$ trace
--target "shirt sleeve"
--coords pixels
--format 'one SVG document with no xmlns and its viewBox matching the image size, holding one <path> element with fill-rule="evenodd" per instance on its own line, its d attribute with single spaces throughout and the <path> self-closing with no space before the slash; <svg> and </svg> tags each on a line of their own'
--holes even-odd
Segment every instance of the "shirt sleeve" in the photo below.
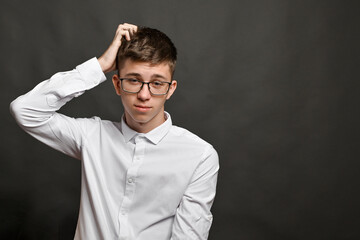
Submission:
<svg viewBox="0 0 360 240">
<path fill-rule="evenodd" d="M 51 78 L 40 83 L 33 89 L 29 92 L 15 99 L 10 105 L 10 111 L 21 128 L 34 137 L 48 145 L 66 154 L 76 158 L 80 158 L 80 150 L 82 143 L 82 134 L 84 130 L 83 126 L 87 120 L 75 119 L 56 112 L 70 100 L 81 95 L 86 91 L 96 86 L 107 79 L 106 78 L 96 58 L 92 58 L 86 62 L 77 66 L 74 70 L 55 74 Z"/>
<path fill-rule="evenodd" d="M 215 197 L 216 188 L 219 165 L 218 155 L 214 148 L 211 147 L 204 155 L 204 159 L 198 166 L 186 191 L 176 212 L 172 232 L 171 240 L 207 240 L 213 217 L 210 211 L 212 205 Z"/>
</svg>

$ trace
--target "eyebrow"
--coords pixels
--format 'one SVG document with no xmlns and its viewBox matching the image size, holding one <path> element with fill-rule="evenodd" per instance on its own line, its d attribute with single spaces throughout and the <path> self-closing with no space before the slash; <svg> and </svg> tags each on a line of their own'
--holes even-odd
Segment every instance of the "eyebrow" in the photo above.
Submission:
<svg viewBox="0 0 360 240">
<path fill-rule="evenodd" d="M 140 77 L 141 79 L 141 75 L 139 73 L 129 72 L 131 73 L 128 73 L 124 76 L 127 77 Z M 157 74 L 153 74 L 151 77 L 151 79 L 156 78 L 160 78 L 166 80 L 167 80 L 163 75 Z"/>
</svg>

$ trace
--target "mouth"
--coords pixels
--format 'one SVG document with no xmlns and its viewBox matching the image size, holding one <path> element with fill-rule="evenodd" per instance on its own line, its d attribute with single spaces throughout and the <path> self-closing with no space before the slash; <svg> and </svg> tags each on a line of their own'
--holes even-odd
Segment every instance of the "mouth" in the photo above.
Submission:
<svg viewBox="0 0 360 240">
<path fill-rule="evenodd" d="M 150 108 L 152 107 L 141 105 L 133 105 L 136 107 L 134 108 L 141 112 L 146 112 L 152 109 Z"/>
</svg>

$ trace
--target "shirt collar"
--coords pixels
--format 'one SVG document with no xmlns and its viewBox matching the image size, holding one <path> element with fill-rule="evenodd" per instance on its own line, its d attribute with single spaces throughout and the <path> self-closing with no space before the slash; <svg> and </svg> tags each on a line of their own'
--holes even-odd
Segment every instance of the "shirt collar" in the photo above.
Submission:
<svg viewBox="0 0 360 240">
<path fill-rule="evenodd" d="M 166 121 L 154 129 L 147 133 L 139 133 L 132 129 L 126 124 L 124 116 L 122 118 L 121 123 L 121 127 L 124 138 L 126 142 L 128 142 L 135 137 L 139 135 L 143 136 L 156 145 L 157 144 L 163 139 L 170 129 L 172 125 L 172 122 L 170 114 L 166 112 L 164 112 L 166 117 Z"/>
</svg>

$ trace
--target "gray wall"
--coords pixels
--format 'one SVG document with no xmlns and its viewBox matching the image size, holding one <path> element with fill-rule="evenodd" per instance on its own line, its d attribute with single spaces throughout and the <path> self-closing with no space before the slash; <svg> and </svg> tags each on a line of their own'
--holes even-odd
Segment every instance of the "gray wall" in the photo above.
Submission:
<svg viewBox="0 0 360 240">
<path fill-rule="evenodd" d="M 0 239 L 71 239 L 76 225 L 80 193 L 80 163 L 41 144 L 22 131 L 9 114 L 8 107 L 10 102 L 56 72 L 69 70 L 93 56 L 100 56 L 111 41 L 118 23 L 126 22 L 158 28 L 168 34 L 173 40 L 179 51 L 179 59 L 175 77 L 180 85 L 166 108 L 172 115 L 175 124 L 189 129 L 214 145 L 219 152 L 221 166 L 216 200 L 213 208 L 214 220 L 209 239 L 360 239 L 360 206 L 359 150 L 360 140 L 359 79 L 360 5 L 358 1 L 274 1 L 215 1 L 211 0 L 185 1 L 166 0 L 156 1 L 94 1 L 55 0 L 39 1 L 12 0 L 0 2 L 1 34 L 1 96 L 0 229 Z M 96 115 L 105 119 L 118 120 L 122 113 L 121 104 L 109 80 L 66 106 L 60 111 L 74 117 L 88 117 Z"/>
</svg>

